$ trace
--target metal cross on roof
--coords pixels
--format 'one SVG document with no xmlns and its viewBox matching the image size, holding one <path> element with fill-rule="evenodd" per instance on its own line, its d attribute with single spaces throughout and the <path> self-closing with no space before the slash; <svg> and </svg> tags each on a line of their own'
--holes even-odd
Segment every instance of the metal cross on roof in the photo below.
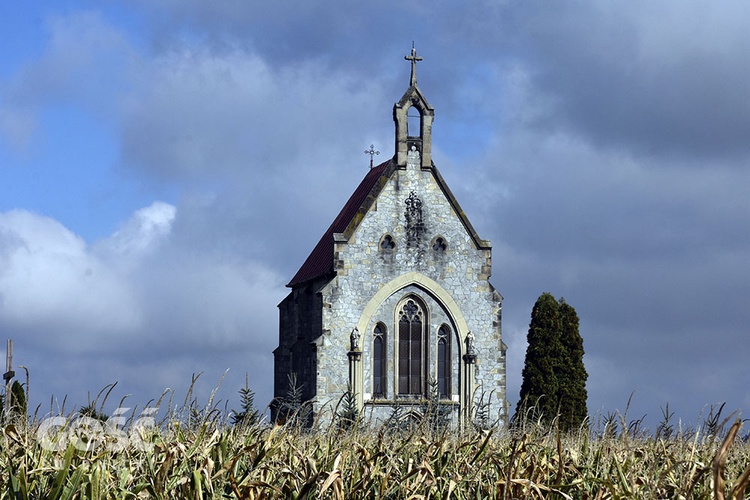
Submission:
<svg viewBox="0 0 750 500">
<path fill-rule="evenodd" d="M 418 56 L 415 48 L 413 43 L 412 45 L 411 54 L 404 57 L 405 59 L 411 62 L 411 69 L 410 86 L 416 86 L 416 63 L 423 60 L 422 56 Z"/>
<path fill-rule="evenodd" d="M 370 169 L 374 168 L 373 167 L 373 159 L 374 155 L 379 155 L 380 153 L 379 151 L 375 151 L 374 148 L 374 144 L 371 144 L 369 150 L 365 150 L 364 153 L 370 155 Z"/>
</svg>

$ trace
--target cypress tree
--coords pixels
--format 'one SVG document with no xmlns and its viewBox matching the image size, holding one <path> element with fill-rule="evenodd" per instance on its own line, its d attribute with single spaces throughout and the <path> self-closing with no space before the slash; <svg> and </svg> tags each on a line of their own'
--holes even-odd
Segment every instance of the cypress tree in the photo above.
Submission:
<svg viewBox="0 0 750 500">
<path fill-rule="evenodd" d="M 579 427 L 584 421 L 587 415 L 587 393 L 585 387 L 587 375 L 583 362 L 583 341 L 579 333 L 579 320 L 575 309 L 562 299 L 558 302 L 551 294 L 545 292 L 537 300 L 532 311 L 527 340 L 528 344 L 526 353 L 520 397 L 516 410 L 517 418 L 525 418 L 524 411 L 534 410 L 533 417 L 540 417 L 543 422 L 551 423 L 556 416 L 561 430 L 566 431 Z"/>
<path fill-rule="evenodd" d="M 522 418 L 525 411 L 533 409 L 535 414 L 540 416 L 542 420 L 548 423 L 557 415 L 559 387 L 557 373 L 557 358 L 562 348 L 560 341 L 560 323 L 558 301 L 550 294 L 545 292 L 537 300 L 533 308 L 527 338 L 528 343 L 524 367 L 522 373 L 523 379 L 516 413 Z"/>
<path fill-rule="evenodd" d="M 579 318 L 574 308 L 568 304 L 561 298 L 559 304 L 559 312 L 561 323 L 561 341 L 562 347 L 558 379 L 559 385 L 560 426 L 563 431 L 576 429 L 583 424 L 587 416 L 587 392 L 586 388 L 587 374 L 583 361 L 584 350 L 583 345 L 583 340 L 579 332 Z"/>
</svg>

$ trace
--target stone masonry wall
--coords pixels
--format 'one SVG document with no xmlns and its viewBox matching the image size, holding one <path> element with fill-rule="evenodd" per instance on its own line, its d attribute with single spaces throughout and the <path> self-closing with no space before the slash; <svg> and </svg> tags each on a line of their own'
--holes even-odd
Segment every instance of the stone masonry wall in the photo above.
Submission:
<svg viewBox="0 0 750 500">
<path fill-rule="evenodd" d="M 475 380 L 476 400 L 484 393 L 485 400 L 491 395 L 493 415 L 504 419 L 505 393 L 505 355 L 500 323 L 501 298 L 489 282 L 491 263 L 491 250 L 478 248 L 431 171 L 420 169 L 418 154 L 411 153 L 406 169 L 396 171 L 387 182 L 377 200 L 348 241 L 339 241 L 336 245 L 338 268 L 336 277 L 322 289 L 322 335 L 317 344 L 318 359 L 316 411 L 333 407 L 347 388 L 349 374 L 347 354 L 352 330 L 358 323 L 370 299 L 389 282 L 409 272 L 416 271 L 440 284 L 453 298 L 475 340 L 477 359 Z M 388 408 L 386 400 L 376 403 L 368 398 L 371 393 L 371 334 L 376 322 L 381 321 L 388 327 L 388 398 L 393 399 L 393 381 L 395 306 L 408 293 L 416 293 L 426 302 L 429 312 L 430 358 L 430 375 L 435 376 L 436 331 L 444 322 L 452 328 L 452 394 L 458 395 L 460 355 L 464 353 L 467 331 L 459 331 L 443 306 L 416 283 L 396 291 L 383 302 L 368 322 L 366 330 L 360 332 L 362 338 L 364 383 L 361 389 L 370 412 L 382 413 Z M 407 201 L 412 193 L 421 201 L 421 225 L 414 220 L 415 211 L 407 215 Z M 390 250 L 384 250 L 391 242 L 396 246 Z M 386 245 L 381 245 L 384 238 L 390 238 Z"/>
</svg>

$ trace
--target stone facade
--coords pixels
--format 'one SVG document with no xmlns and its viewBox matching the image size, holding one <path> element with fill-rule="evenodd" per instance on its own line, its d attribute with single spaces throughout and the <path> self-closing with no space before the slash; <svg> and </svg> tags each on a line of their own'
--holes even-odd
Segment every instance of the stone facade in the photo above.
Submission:
<svg viewBox="0 0 750 500">
<path fill-rule="evenodd" d="M 371 170 L 290 284 L 292 290 L 280 305 L 280 338 L 275 354 L 275 397 L 284 398 L 290 374 L 294 372 L 315 415 L 326 420 L 347 389 L 352 391 L 364 416 L 373 420 L 385 420 L 397 404 L 403 409 L 416 408 L 435 395 L 457 426 L 470 421 L 479 405 L 487 404 L 492 420 L 506 421 L 507 413 L 505 394 L 505 349 L 501 329 L 501 297 L 491 284 L 491 245 L 477 235 L 431 160 L 431 131 L 433 111 L 416 85 L 416 53 L 412 50 L 412 75 L 409 89 L 395 106 L 396 148 L 394 157 Z M 419 112 L 417 132 L 407 130 L 407 112 Z"/>
</svg>

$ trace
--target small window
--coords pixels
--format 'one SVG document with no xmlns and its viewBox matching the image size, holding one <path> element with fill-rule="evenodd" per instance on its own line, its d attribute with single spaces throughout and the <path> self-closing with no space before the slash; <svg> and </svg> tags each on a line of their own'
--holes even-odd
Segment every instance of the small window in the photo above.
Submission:
<svg viewBox="0 0 750 500">
<path fill-rule="evenodd" d="M 373 359 L 372 371 L 373 377 L 372 384 L 373 396 L 376 398 L 386 398 L 387 379 L 386 374 L 386 328 L 382 323 L 378 323 L 373 330 Z"/>
<path fill-rule="evenodd" d="M 437 387 L 440 397 L 445 399 L 450 397 L 451 389 L 451 331 L 448 326 L 444 325 L 439 328 L 438 334 L 437 351 L 438 356 L 437 377 Z"/>
<path fill-rule="evenodd" d="M 447 248 L 447 244 L 444 238 L 440 237 L 437 237 L 434 241 L 432 247 L 433 251 L 434 251 L 441 254 L 446 252 Z"/>
<path fill-rule="evenodd" d="M 384 252 L 394 252 L 396 245 L 394 240 L 391 235 L 386 235 L 381 239 L 380 246 L 380 250 Z"/>
</svg>

